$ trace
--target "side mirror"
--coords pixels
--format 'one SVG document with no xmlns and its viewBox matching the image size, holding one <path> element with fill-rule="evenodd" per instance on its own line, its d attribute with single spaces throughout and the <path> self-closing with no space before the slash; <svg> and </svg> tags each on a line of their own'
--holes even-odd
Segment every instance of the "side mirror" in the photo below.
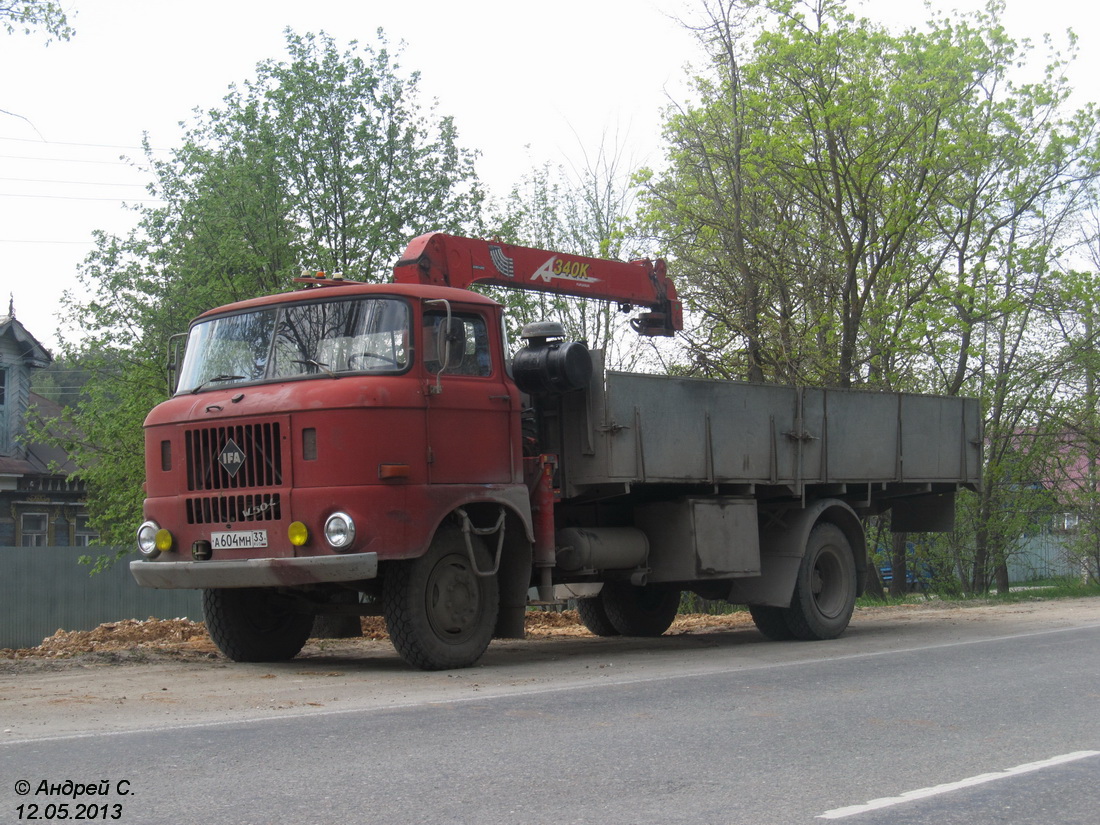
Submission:
<svg viewBox="0 0 1100 825">
<path fill-rule="evenodd" d="M 440 321 L 437 335 L 438 359 L 441 364 L 440 372 L 445 372 L 450 368 L 459 364 L 465 356 L 467 344 L 466 333 L 466 325 L 461 319 L 449 317 Z"/>
<path fill-rule="evenodd" d="M 434 354 L 426 359 L 425 364 L 430 371 L 434 371 L 436 378 L 435 383 L 429 389 L 429 393 L 434 395 L 442 393 L 442 375 L 452 363 L 455 347 L 454 343 L 459 336 L 455 324 L 462 325 L 463 349 L 464 354 L 464 327 L 459 320 L 453 318 L 449 301 L 445 299 L 432 299 L 424 301 L 426 306 L 435 305 L 442 305 L 446 311 L 446 316 L 436 321 L 432 332 L 435 341 Z M 428 356 L 428 351 L 425 347 L 425 355 Z M 430 365 L 431 360 L 436 363 Z"/>
<path fill-rule="evenodd" d="M 175 392 L 178 385 L 180 369 L 185 352 L 188 333 L 177 333 L 168 339 L 166 372 L 167 390 L 168 396 L 172 396 Z"/>
</svg>

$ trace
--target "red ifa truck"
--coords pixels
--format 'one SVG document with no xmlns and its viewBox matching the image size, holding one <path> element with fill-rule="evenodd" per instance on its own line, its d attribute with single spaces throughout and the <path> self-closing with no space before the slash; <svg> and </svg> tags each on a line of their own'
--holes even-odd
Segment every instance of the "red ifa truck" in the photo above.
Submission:
<svg viewBox="0 0 1100 825">
<path fill-rule="evenodd" d="M 145 587 L 202 589 L 206 625 L 219 648 L 234 661 L 283 661 L 299 653 L 318 614 L 383 615 L 398 654 L 417 668 L 440 669 L 473 665 L 494 637 L 522 637 L 528 604 L 574 598 L 583 621 L 597 635 L 658 636 L 670 626 L 684 591 L 748 606 L 758 628 L 771 639 L 831 639 L 845 631 L 868 570 L 863 519 L 889 510 L 894 531 L 949 530 L 957 490 L 978 487 L 981 468 L 981 418 L 972 399 L 753 384 L 607 371 L 596 354 L 551 323 L 528 325 L 515 352 L 505 340 L 502 305 L 467 288 L 477 282 L 615 301 L 624 311 L 643 310 L 630 324 L 641 335 L 669 336 L 683 326 L 682 308 L 663 262 L 601 260 L 432 233 L 411 242 L 388 284 L 361 284 L 333 278 L 301 278 L 298 290 L 215 308 L 192 321 L 173 396 L 151 411 L 145 423 L 147 495 L 132 574 Z"/>
</svg>

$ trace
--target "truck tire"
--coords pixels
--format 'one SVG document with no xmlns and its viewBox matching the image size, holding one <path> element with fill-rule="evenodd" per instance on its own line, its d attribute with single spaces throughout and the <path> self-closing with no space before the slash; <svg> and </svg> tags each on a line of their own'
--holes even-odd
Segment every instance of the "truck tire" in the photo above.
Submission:
<svg viewBox="0 0 1100 825">
<path fill-rule="evenodd" d="M 437 533 L 427 553 L 419 558 L 391 563 L 383 577 L 383 612 L 392 643 L 401 657 L 412 666 L 425 670 L 440 670 L 472 666 L 481 656 L 492 638 L 499 608 L 499 584 L 496 576 L 479 576 L 472 567 L 464 536 L 455 528 L 444 528 Z M 478 570 L 488 570 L 493 565 L 480 537 L 470 535 Z"/>
<path fill-rule="evenodd" d="M 576 604 L 579 617 L 584 626 L 594 635 L 602 637 L 611 637 L 620 635 L 620 633 L 611 622 L 604 607 L 600 594 L 591 598 L 577 599 Z"/>
<path fill-rule="evenodd" d="M 609 582 L 603 586 L 599 598 L 610 623 L 621 636 L 653 637 L 662 635 L 671 625 L 677 613 L 680 602 L 680 590 L 673 588 L 655 585 L 639 587 L 620 582 Z"/>
<path fill-rule="evenodd" d="M 785 611 L 787 624 L 796 639 L 813 641 L 837 638 L 847 627 L 854 609 L 857 587 L 857 577 L 855 563 L 850 544 L 844 533 L 834 524 L 820 523 L 811 531 L 798 573 L 790 607 Z"/>
<path fill-rule="evenodd" d="M 272 588 L 242 588 L 238 589 L 207 589 L 203 591 L 203 610 L 207 630 L 218 649 L 231 660 L 239 662 L 272 662 L 289 660 L 298 654 L 309 636 L 313 623 L 313 615 L 295 610 L 291 602 Z"/>
<path fill-rule="evenodd" d="M 757 629 L 767 638 L 773 641 L 786 641 L 796 638 L 787 621 L 788 608 L 758 605 L 749 607 L 750 614 Z"/>
</svg>

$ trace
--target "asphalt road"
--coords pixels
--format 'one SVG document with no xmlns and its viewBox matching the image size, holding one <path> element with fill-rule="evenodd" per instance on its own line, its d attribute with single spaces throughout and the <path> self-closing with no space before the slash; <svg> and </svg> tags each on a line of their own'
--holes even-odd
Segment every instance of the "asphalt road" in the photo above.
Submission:
<svg viewBox="0 0 1100 825">
<path fill-rule="evenodd" d="M 767 644 L 747 629 L 698 642 L 634 648 L 628 673 L 615 675 L 616 649 L 593 641 L 591 664 L 605 679 L 539 683 L 506 691 L 444 691 L 383 706 L 184 724 L 9 741 L 0 746 L 0 822 L 30 821 L 31 805 L 41 822 L 76 817 L 128 823 L 556 823 L 850 823 L 854 825 L 928 823 L 1094 825 L 1100 803 L 1100 626 L 1095 613 L 1077 626 L 971 627 L 959 623 L 851 631 L 835 643 Z M 108 796 L 63 796 L 64 782 L 110 784 Z M 28 783 L 26 796 L 16 792 L 19 779 Z M 41 793 L 44 781 L 58 793 Z"/>
</svg>

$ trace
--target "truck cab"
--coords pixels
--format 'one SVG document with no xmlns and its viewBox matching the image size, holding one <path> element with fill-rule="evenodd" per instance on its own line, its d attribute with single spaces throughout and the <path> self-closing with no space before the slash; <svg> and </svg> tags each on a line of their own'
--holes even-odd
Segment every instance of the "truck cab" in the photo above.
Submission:
<svg viewBox="0 0 1100 825">
<path fill-rule="evenodd" d="M 130 567 L 140 585 L 226 590 L 295 588 L 300 616 L 350 587 L 378 593 L 378 562 L 422 557 L 448 516 L 461 507 L 470 519 L 499 520 L 503 511 L 519 533 L 530 536 L 531 513 L 523 477 L 519 392 L 509 375 L 500 305 L 473 292 L 437 286 L 353 284 L 329 280 L 291 293 L 236 303 L 202 315 L 192 323 L 174 395 L 151 412 L 146 421 L 146 521 L 138 532 L 144 558 Z M 241 594 L 227 592 L 216 598 L 232 601 Z"/>
</svg>

